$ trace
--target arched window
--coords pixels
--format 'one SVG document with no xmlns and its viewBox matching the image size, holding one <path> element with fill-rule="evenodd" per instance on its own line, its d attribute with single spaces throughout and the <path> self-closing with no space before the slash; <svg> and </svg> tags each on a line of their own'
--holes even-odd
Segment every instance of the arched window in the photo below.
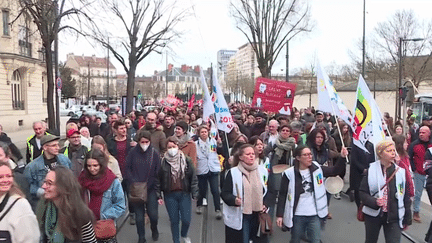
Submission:
<svg viewBox="0 0 432 243">
<path fill-rule="evenodd" d="M 11 86 L 12 99 L 12 103 L 13 109 L 18 110 L 23 110 L 24 108 L 24 102 L 22 98 L 22 78 L 21 74 L 19 70 L 15 70 L 12 75 Z"/>
</svg>

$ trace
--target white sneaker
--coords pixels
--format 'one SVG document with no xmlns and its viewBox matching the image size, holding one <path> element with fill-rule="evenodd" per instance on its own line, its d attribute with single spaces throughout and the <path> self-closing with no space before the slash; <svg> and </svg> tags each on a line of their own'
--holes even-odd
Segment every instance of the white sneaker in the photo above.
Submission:
<svg viewBox="0 0 432 243">
<path fill-rule="evenodd" d="M 203 198 L 203 204 L 201 205 L 206 206 L 208 205 L 206 198 Z"/>
<path fill-rule="evenodd" d="M 188 237 L 182 237 L 182 242 L 185 243 L 191 243 L 191 239 Z"/>
</svg>

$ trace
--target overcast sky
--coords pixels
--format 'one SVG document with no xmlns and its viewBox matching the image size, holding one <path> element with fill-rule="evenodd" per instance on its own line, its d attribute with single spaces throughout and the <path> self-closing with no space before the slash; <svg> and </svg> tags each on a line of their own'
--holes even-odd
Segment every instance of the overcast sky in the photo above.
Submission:
<svg viewBox="0 0 432 243">
<path fill-rule="evenodd" d="M 348 64 L 350 60 L 348 50 L 355 50 L 356 43 L 362 38 L 363 24 L 363 0 L 310 0 L 311 14 L 315 27 L 312 33 L 295 37 L 290 43 L 289 64 L 291 73 L 300 68 L 309 67 L 315 54 L 324 67 L 334 64 L 339 65 Z M 217 51 L 223 49 L 236 50 L 247 41 L 241 32 L 235 28 L 235 24 L 229 13 L 229 0 L 176 0 L 184 6 L 194 6 L 192 11 L 193 15 L 186 21 L 182 23 L 181 28 L 187 30 L 182 41 L 173 47 L 176 53 L 168 53 L 168 62 L 173 64 L 177 67 L 183 64 L 192 66 L 199 65 L 206 67 L 216 63 Z M 378 23 L 388 20 L 397 10 L 412 9 L 420 20 L 431 20 L 432 0 L 366 0 L 366 40 Z M 87 41 L 61 35 L 60 60 L 65 62 L 67 53 L 73 53 L 77 55 L 95 55 L 101 57 L 106 56 L 106 51 L 99 47 L 93 48 Z M 137 75 L 152 75 L 155 70 L 162 70 L 166 68 L 166 55 L 151 54 L 138 66 Z M 285 49 L 275 64 L 272 70 L 272 74 L 285 73 L 280 70 L 285 68 Z M 115 59 L 110 58 L 117 69 L 118 74 L 125 73 L 122 67 Z"/>
</svg>

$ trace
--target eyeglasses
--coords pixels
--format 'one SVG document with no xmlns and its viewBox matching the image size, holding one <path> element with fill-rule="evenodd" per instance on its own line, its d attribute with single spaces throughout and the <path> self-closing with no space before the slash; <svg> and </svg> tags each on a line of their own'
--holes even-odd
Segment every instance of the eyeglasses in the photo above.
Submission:
<svg viewBox="0 0 432 243">
<path fill-rule="evenodd" d="M 70 139 L 80 139 L 82 137 L 78 136 L 73 136 L 75 137 L 70 137 Z"/>
<path fill-rule="evenodd" d="M 304 154 L 300 155 L 306 157 L 312 156 L 312 153 L 306 153 Z"/>
</svg>

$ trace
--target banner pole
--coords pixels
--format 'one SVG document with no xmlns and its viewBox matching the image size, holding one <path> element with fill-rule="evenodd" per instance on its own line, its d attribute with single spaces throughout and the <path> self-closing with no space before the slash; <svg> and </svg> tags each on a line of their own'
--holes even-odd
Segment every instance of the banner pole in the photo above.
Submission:
<svg viewBox="0 0 432 243">
<path fill-rule="evenodd" d="M 337 117 L 338 116 L 334 115 L 336 118 L 336 124 L 338 132 L 339 135 L 341 140 L 342 146 L 342 147 L 346 147 L 345 146 L 343 139 L 343 136 L 342 136 L 338 120 L 337 121 Z M 333 104 L 331 104 L 333 112 L 333 114 L 336 114 L 335 111 Z M 348 163 L 349 163 L 349 159 L 348 154 L 346 158 L 347 162 Z"/>
</svg>

